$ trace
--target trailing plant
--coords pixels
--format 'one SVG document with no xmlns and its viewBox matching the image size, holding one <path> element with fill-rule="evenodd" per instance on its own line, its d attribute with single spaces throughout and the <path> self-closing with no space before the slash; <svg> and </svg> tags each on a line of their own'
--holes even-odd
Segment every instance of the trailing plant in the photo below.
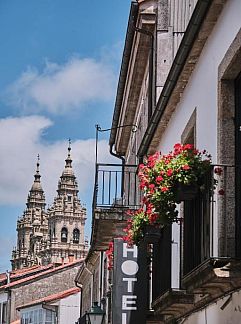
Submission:
<svg viewBox="0 0 241 324">
<path fill-rule="evenodd" d="M 142 207 L 138 210 L 129 212 L 130 216 L 126 230 L 126 235 L 125 239 L 130 243 L 139 243 L 144 236 L 145 226 L 150 224 L 161 228 L 167 224 L 177 220 L 178 212 L 175 205 L 180 202 L 178 195 L 178 185 L 195 186 L 202 192 L 209 189 L 214 190 L 216 183 L 215 179 L 212 185 L 212 189 L 210 184 L 205 183 L 205 178 L 211 170 L 211 155 L 205 151 L 200 151 L 196 149 L 190 144 L 175 144 L 173 150 L 164 156 L 159 153 L 149 156 L 145 162 L 139 165 L 139 170 L 138 174 L 140 181 L 140 188 L 143 192 Z"/>
</svg>

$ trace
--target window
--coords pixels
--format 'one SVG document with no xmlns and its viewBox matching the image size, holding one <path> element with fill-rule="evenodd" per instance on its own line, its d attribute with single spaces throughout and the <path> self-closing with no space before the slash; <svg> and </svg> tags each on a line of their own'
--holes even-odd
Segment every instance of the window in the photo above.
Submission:
<svg viewBox="0 0 241 324">
<path fill-rule="evenodd" d="M 79 243 L 80 233 L 79 229 L 75 228 L 73 231 L 73 243 Z"/>
<path fill-rule="evenodd" d="M 56 322 L 56 313 L 50 310 L 46 310 L 45 317 L 45 324 L 55 324 Z"/>
<path fill-rule="evenodd" d="M 33 323 L 35 324 L 39 324 L 38 318 L 39 312 L 40 311 L 36 310 L 34 312 L 34 319 Z"/>
<path fill-rule="evenodd" d="M 46 313 L 45 324 L 52 324 L 52 312 L 50 310 L 46 310 Z"/>
<path fill-rule="evenodd" d="M 43 320 L 43 311 L 41 308 L 39 311 L 39 323 L 37 324 L 42 324 Z"/>
<path fill-rule="evenodd" d="M 210 256 L 210 224 L 209 203 L 210 199 L 209 194 L 209 190 L 206 190 L 199 193 L 194 199 L 188 201 L 184 201 L 183 206 L 184 221 L 181 234 L 182 240 L 182 275 L 184 276 L 190 272 Z M 182 144 L 191 144 L 195 146 L 196 142 L 196 107 L 188 122 L 182 135 Z M 206 184 L 205 188 L 208 188 L 210 181 L 209 175 L 207 175 L 205 180 Z"/>
<path fill-rule="evenodd" d="M 42 309 L 37 309 L 30 311 L 23 310 L 25 311 L 22 313 L 21 314 L 21 324 L 55 324 L 56 322 L 56 313 L 52 311 L 48 310 L 44 310 L 41 308 Z"/>
<path fill-rule="evenodd" d="M 32 310 L 29 314 L 29 324 L 33 324 L 33 312 Z"/>
<path fill-rule="evenodd" d="M 68 236 L 68 231 L 66 227 L 63 227 L 61 231 L 61 242 L 67 242 Z"/>
<path fill-rule="evenodd" d="M 70 195 L 66 196 L 68 197 L 68 202 L 71 202 L 72 200 L 72 196 Z"/>
</svg>

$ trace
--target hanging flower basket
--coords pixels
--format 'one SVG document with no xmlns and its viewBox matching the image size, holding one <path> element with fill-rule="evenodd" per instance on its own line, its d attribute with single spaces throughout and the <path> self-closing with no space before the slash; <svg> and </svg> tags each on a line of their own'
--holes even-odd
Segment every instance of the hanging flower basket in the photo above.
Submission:
<svg viewBox="0 0 241 324">
<path fill-rule="evenodd" d="M 138 244 L 145 237 L 145 225 L 154 225 L 155 229 L 160 229 L 170 223 L 178 220 L 178 212 L 175 205 L 182 201 L 194 199 L 198 193 L 207 190 L 213 190 L 216 185 L 215 181 L 212 185 L 214 187 L 209 189 L 210 183 L 205 183 L 204 179 L 211 170 L 211 157 L 205 150 L 201 151 L 194 149 L 193 145 L 188 144 L 184 145 L 180 144 L 175 144 L 173 150 L 169 154 L 163 155 L 156 153 L 148 158 L 144 163 L 139 166 L 139 171 L 138 175 L 140 180 L 140 188 L 143 192 L 142 207 L 138 210 L 129 213 L 130 217 L 126 230 L 126 240 L 130 243 Z"/>
<path fill-rule="evenodd" d="M 186 184 L 178 183 L 177 185 L 176 194 L 176 198 L 177 202 L 186 201 L 192 200 L 196 198 L 199 192 L 199 186 L 196 184 Z"/>
<path fill-rule="evenodd" d="M 144 242 L 149 243 L 156 243 L 160 240 L 161 236 L 161 228 L 159 226 L 151 225 L 146 225 L 144 228 L 143 234 L 144 238 Z"/>
</svg>

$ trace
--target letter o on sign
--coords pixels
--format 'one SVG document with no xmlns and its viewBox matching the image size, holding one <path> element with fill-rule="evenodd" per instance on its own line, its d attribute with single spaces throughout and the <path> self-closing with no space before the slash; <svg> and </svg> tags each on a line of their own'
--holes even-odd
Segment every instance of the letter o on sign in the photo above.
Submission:
<svg viewBox="0 0 241 324">
<path fill-rule="evenodd" d="M 126 260 L 128 261 L 124 261 L 121 267 L 123 273 L 127 275 L 134 275 L 138 272 L 139 268 L 138 264 L 137 263 L 137 262 L 130 260 Z"/>
</svg>

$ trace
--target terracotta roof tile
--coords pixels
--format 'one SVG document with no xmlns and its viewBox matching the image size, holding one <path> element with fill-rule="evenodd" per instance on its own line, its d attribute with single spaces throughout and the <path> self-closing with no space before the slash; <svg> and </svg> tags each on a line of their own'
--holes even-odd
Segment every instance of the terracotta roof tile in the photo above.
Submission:
<svg viewBox="0 0 241 324">
<path fill-rule="evenodd" d="M 76 294 L 80 292 L 80 288 L 75 287 L 64 291 L 50 295 L 46 297 L 40 298 L 42 299 L 35 300 L 26 304 L 22 305 L 21 305 L 16 309 L 20 309 L 28 307 L 39 304 L 45 303 L 50 303 L 67 297 L 71 295 Z"/>
<path fill-rule="evenodd" d="M 41 272 L 39 271 L 44 271 L 50 268 L 52 268 L 55 266 L 52 264 L 50 264 L 46 266 L 40 266 L 40 265 L 22 269 L 14 270 L 10 272 L 10 280 L 12 281 L 15 279 L 29 275 L 32 273 Z M 6 273 L 1 273 L 0 276 L 0 284 L 5 281 L 7 280 Z"/>
<path fill-rule="evenodd" d="M 54 272 L 76 265 L 84 261 L 84 259 L 80 259 L 73 262 L 69 263 L 59 266 L 55 267 L 51 269 L 47 269 L 47 270 L 21 279 L 11 282 L 2 286 L 0 286 L 0 290 L 8 288 L 11 288 L 15 286 L 32 280 L 48 274 Z"/>
</svg>

